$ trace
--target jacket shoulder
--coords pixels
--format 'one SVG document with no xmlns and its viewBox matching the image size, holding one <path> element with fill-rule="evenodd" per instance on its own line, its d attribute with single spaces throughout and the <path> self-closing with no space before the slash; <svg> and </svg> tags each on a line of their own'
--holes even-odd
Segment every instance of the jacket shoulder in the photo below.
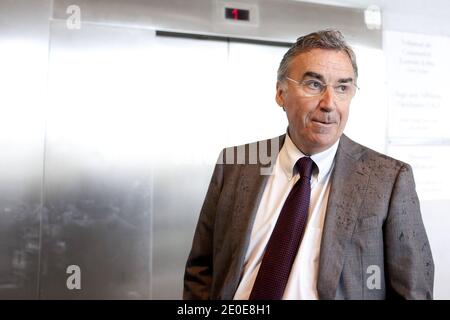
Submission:
<svg viewBox="0 0 450 320">
<path fill-rule="evenodd" d="M 409 164 L 405 162 L 392 157 L 374 150 L 357 142 L 356 142 L 344 135 L 341 138 L 341 144 L 343 151 L 352 157 L 358 159 L 368 166 L 372 169 L 377 169 L 382 170 L 391 169 L 398 170 L 403 167 L 410 168 L 412 167 Z"/>
</svg>

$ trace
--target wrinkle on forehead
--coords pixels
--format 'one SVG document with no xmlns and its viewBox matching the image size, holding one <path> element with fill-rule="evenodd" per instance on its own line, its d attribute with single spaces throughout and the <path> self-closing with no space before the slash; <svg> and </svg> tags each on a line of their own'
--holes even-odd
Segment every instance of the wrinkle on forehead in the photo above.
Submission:
<svg viewBox="0 0 450 320">
<path fill-rule="evenodd" d="M 350 59 L 345 52 L 325 49 L 313 49 L 313 50 L 300 54 L 292 60 L 291 71 L 297 76 L 301 76 L 308 71 L 320 74 L 325 78 L 355 78 L 354 70 Z"/>
<path fill-rule="evenodd" d="M 346 71 L 348 68 L 341 63 L 340 63 L 333 61 L 322 61 L 322 60 L 317 63 L 317 64 L 325 68 L 330 69 L 335 69 L 341 71 Z M 353 67 L 351 69 L 353 72 Z"/>
</svg>

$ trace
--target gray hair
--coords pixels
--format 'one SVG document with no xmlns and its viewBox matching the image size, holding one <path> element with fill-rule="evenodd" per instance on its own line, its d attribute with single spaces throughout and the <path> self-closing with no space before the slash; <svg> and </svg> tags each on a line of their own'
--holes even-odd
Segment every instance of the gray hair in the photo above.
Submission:
<svg viewBox="0 0 450 320">
<path fill-rule="evenodd" d="M 355 83 L 358 76 L 358 70 L 355 53 L 352 49 L 346 42 L 341 32 L 337 30 L 328 29 L 311 33 L 307 35 L 300 37 L 296 41 L 285 54 L 280 63 L 277 74 L 277 81 L 283 81 L 286 76 L 289 65 L 293 58 L 302 53 L 307 52 L 315 48 L 331 50 L 344 51 L 350 58 L 353 68 L 355 76 Z"/>
</svg>

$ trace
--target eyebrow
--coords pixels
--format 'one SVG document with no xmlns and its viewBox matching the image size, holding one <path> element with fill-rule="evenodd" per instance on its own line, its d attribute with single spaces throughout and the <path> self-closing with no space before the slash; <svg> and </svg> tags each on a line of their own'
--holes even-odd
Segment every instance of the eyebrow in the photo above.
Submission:
<svg viewBox="0 0 450 320">
<path fill-rule="evenodd" d="M 324 83 L 326 82 L 324 76 L 315 72 L 309 71 L 308 71 L 304 73 L 303 78 L 310 77 L 315 78 L 323 82 Z M 347 83 L 352 82 L 355 80 L 351 77 L 346 78 L 340 79 L 336 82 L 341 83 Z"/>
</svg>

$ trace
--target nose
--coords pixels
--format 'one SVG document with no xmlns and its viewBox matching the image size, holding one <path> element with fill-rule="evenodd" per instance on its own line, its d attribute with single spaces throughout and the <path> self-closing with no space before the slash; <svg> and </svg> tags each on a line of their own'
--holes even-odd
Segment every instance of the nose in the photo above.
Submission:
<svg viewBox="0 0 450 320">
<path fill-rule="evenodd" d="M 335 100 L 333 88 L 331 86 L 327 86 L 324 92 L 321 97 L 320 103 L 319 105 L 322 110 L 323 111 L 328 112 L 332 111 L 335 107 Z"/>
</svg>

